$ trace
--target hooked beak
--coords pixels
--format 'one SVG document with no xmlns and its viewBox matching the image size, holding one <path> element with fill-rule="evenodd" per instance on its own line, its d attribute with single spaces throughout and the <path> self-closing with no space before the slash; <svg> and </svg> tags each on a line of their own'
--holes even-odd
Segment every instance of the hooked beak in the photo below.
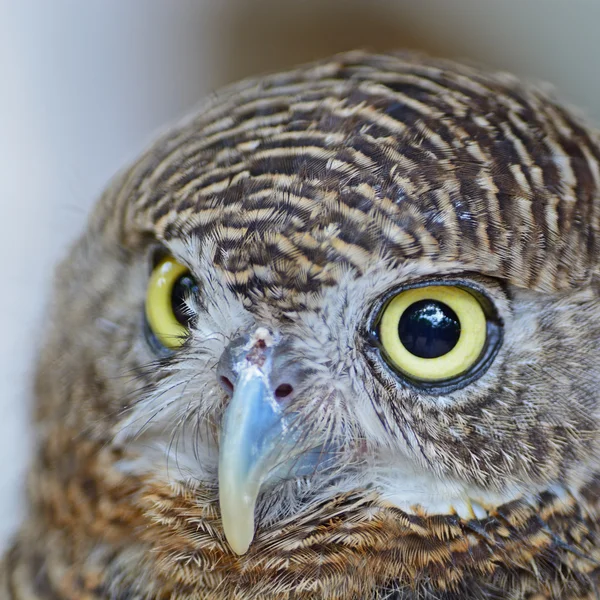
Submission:
<svg viewBox="0 0 600 600">
<path fill-rule="evenodd" d="M 254 515 L 257 498 L 265 480 L 275 473 L 280 474 L 282 465 L 303 452 L 298 443 L 299 437 L 293 422 L 295 416 L 288 410 L 291 391 L 282 398 L 273 388 L 273 370 L 274 354 L 279 342 L 265 328 L 259 328 L 246 344 L 235 350 L 229 351 L 227 372 L 220 366 L 220 373 L 228 372 L 229 377 L 223 379 L 233 386 L 233 392 L 223 418 L 220 440 L 218 475 L 221 516 L 225 535 L 233 551 L 241 555 L 247 551 L 254 536 Z M 296 460 L 293 469 L 297 475 L 303 464 Z M 293 390 L 292 386 L 286 383 L 274 389 Z"/>
</svg>

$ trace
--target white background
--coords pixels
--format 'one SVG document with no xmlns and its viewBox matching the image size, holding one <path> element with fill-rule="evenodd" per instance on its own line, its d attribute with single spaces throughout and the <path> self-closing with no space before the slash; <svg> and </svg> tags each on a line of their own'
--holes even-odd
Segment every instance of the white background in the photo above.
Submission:
<svg viewBox="0 0 600 600">
<path fill-rule="evenodd" d="M 155 130 L 180 115 L 217 86 L 241 77 L 283 67 L 354 47 L 385 49 L 407 47 L 424 49 L 438 55 L 467 58 L 555 84 L 564 99 L 583 108 L 596 122 L 600 122 L 600 0 L 361 0 L 0 0 L 0 550 L 22 515 L 22 481 L 30 440 L 27 423 L 30 400 L 31 369 L 44 321 L 43 309 L 52 267 L 84 225 L 87 212 L 109 177 L 147 143 Z"/>
</svg>

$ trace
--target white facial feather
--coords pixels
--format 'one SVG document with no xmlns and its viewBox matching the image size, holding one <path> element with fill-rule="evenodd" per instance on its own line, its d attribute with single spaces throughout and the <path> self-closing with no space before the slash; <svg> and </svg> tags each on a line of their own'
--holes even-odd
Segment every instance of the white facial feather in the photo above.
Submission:
<svg viewBox="0 0 600 600">
<path fill-rule="evenodd" d="M 217 428 L 227 399 L 217 380 L 216 365 L 231 340 L 261 325 L 277 331 L 290 340 L 289 359 L 300 364 L 311 374 L 300 390 L 303 400 L 299 415 L 319 444 L 333 442 L 339 450 L 338 467 L 308 479 L 279 483 L 281 494 L 267 496 L 258 504 L 259 521 L 274 521 L 335 493 L 363 489 L 376 490 L 383 499 L 409 512 L 419 507 L 430 513 L 457 513 L 466 518 L 480 517 L 487 508 L 520 497 L 529 497 L 539 491 L 515 481 L 500 491 L 487 489 L 443 474 L 415 451 L 418 444 L 406 423 L 401 433 L 390 412 L 378 402 L 373 374 L 362 352 L 363 333 L 375 303 L 390 290 L 417 278 L 466 270 L 463 265 L 409 262 L 395 269 L 384 256 L 362 266 L 362 274 L 348 268 L 336 286 L 323 289 L 312 301 L 315 309 L 288 314 L 284 324 L 264 305 L 253 316 L 229 287 L 226 276 L 213 268 L 213 245 L 192 243 L 175 242 L 169 249 L 179 261 L 189 266 L 203 291 L 202 306 L 194 307 L 198 314 L 189 348 L 150 395 L 140 399 L 115 431 L 114 443 L 126 446 L 137 458 L 122 463 L 122 469 L 137 474 L 144 473 L 173 482 L 191 481 L 216 489 L 218 454 Z M 505 320 L 505 350 L 535 344 L 535 322 Z M 468 396 L 463 390 L 436 399 L 440 406 L 464 402 Z M 506 300 L 499 297 L 497 308 L 504 319 L 510 314 Z M 486 385 L 488 375 L 469 386 L 469 395 Z M 527 304 L 527 293 L 523 292 L 517 301 Z"/>
</svg>

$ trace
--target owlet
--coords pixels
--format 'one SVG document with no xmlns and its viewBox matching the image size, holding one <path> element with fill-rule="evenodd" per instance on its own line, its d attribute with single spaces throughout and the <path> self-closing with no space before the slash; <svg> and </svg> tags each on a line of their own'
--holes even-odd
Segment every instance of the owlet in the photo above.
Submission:
<svg viewBox="0 0 600 600">
<path fill-rule="evenodd" d="M 139 160 L 116 177 L 99 202 L 84 233 L 60 267 L 37 377 L 35 415 L 37 446 L 29 477 L 27 518 L 3 562 L 0 595 L 9 600 L 115 600 L 596 599 L 600 571 L 600 135 L 547 94 L 512 77 L 410 53 L 376 55 L 352 52 L 281 74 L 242 82 L 216 95 L 158 141 Z"/>
</svg>

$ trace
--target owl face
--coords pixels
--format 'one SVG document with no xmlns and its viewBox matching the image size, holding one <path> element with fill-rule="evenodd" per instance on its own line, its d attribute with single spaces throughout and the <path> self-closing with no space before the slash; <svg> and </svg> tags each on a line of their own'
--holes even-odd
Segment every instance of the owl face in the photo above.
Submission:
<svg viewBox="0 0 600 600">
<path fill-rule="evenodd" d="M 360 525 L 355 508 L 331 508 L 339 497 L 363 505 L 363 517 L 388 508 L 419 519 L 439 515 L 461 522 L 485 521 L 510 502 L 535 506 L 542 494 L 575 499 L 597 470 L 600 373 L 600 304 L 597 285 L 598 167 L 600 152 L 579 124 L 547 98 L 501 76 L 485 76 L 463 67 L 407 57 L 346 55 L 338 61 L 231 89 L 162 140 L 111 188 L 97 210 L 88 231 L 59 271 L 59 300 L 41 371 L 40 385 L 61 389 L 61 409 L 40 403 L 39 419 L 61 421 L 121 452 L 115 468 L 146 485 L 165 484 L 205 499 L 221 518 L 208 535 L 224 554 L 244 555 L 281 530 L 292 540 L 295 525 L 313 530 L 339 519 L 341 540 Z M 361 553 L 378 543 L 362 537 Z"/>
<path fill-rule="evenodd" d="M 591 401 L 572 381 L 595 383 L 581 339 L 599 340 L 596 318 L 597 300 L 591 291 L 552 295 L 517 289 L 497 279 L 449 265 L 427 269 L 417 263 L 395 264 L 382 253 L 362 270 L 343 266 L 337 284 L 319 287 L 296 308 L 269 298 L 257 289 L 235 293 L 227 275 L 213 264 L 218 245 L 200 244 L 191 239 L 170 244 L 162 261 L 144 260 L 135 266 L 146 273 L 146 285 L 137 290 L 137 308 L 131 315 L 140 364 L 152 363 L 152 389 L 127 406 L 113 429 L 115 442 L 134 449 L 155 469 L 171 469 L 170 477 L 200 481 L 220 494 L 224 526 L 234 550 L 245 552 L 254 535 L 254 517 L 271 524 L 331 495 L 360 490 L 377 490 L 383 499 L 406 511 L 481 517 L 495 507 L 518 498 L 532 498 L 544 489 L 579 486 L 593 448 L 594 416 L 583 407 Z"/>
</svg>

